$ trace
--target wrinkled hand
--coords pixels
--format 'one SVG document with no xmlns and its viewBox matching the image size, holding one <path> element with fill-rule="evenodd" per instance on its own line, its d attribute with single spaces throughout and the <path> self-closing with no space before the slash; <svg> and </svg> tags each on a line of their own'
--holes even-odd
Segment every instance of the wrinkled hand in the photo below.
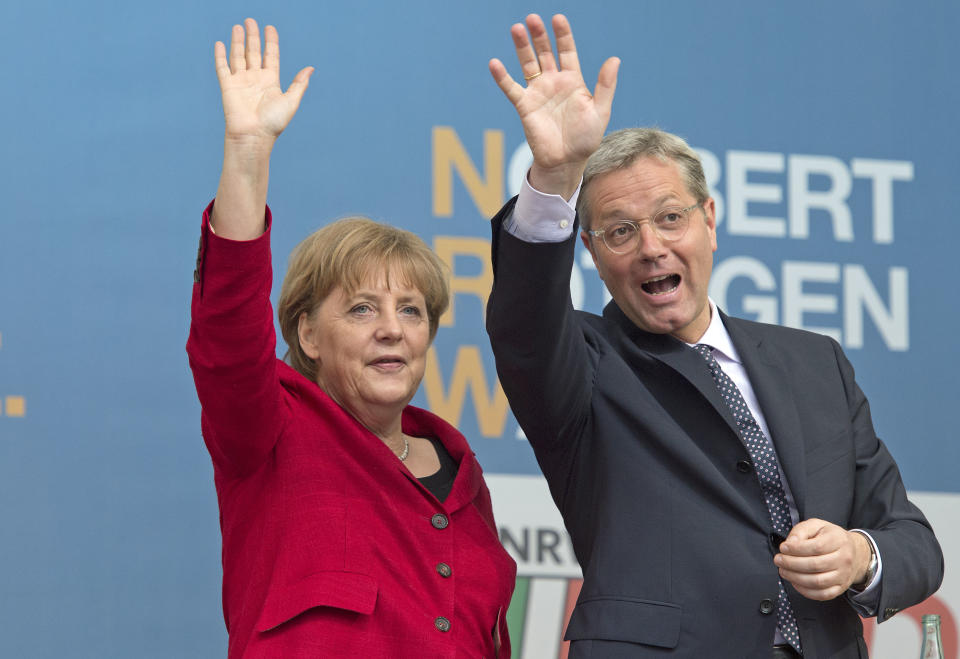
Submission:
<svg viewBox="0 0 960 659">
<path fill-rule="evenodd" d="M 491 59 L 489 68 L 496 82 L 515 108 L 521 120 L 526 138 L 534 157 L 534 164 L 530 174 L 532 185 L 543 192 L 561 193 L 562 191 L 543 187 L 569 187 L 570 179 L 576 187 L 586 161 L 599 145 L 609 121 L 620 59 L 608 58 L 601 68 L 594 94 L 590 93 L 584 82 L 572 33 L 567 19 L 562 15 L 554 15 L 552 23 L 556 39 L 558 62 L 554 57 L 549 36 L 542 20 L 538 15 L 532 14 L 526 17 L 526 29 L 522 23 L 513 24 L 511 31 L 522 73 L 527 80 L 526 88 L 513 80 L 500 59 Z M 532 39 L 532 45 L 527 35 L 528 28 Z"/>
<path fill-rule="evenodd" d="M 798 592 L 808 599 L 824 601 L 833 599 L 845 593 L 852 584 L 861 582 L 869 565 L 870 553 L 869 541 L 860 533 L 848 531 L 832 523 L 817 519 L 807 519 L 795 525 L 787 538 L 780 546 L 780 553 L 774 557 L 774 563 L 778 566 L 781 577 L 791 583 Z"/>
<path fill-rule="evenodd" d="M 229 63 L 224 42 L 216 42 L 214 56 L 217 76 L 221 87 L 227 140 L 248 138 L 274 140 L 288 124 L 296 112 L 307 86 L 314 67 L 307 67 L 299 71 L 285 94 L 282 90 L 279 81 L 279 37 L 276 29 L 268 24 L 264 31 L 265 44 L 262 56 L 259 29 L 255 20 L 247 18 L 243 26 L 235 25 L 232 30 Z"/>
</svg>

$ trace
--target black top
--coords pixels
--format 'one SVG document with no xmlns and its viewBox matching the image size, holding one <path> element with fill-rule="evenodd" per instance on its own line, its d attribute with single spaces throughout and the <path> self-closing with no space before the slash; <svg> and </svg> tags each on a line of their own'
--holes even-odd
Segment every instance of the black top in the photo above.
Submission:
<svg viewBox="0 0 960 659">
<path fill-rule="evenodd" d="M 458 469 L 459 465 L 447 451 L 439 440 L 432 438 L 427 438 L 432 444 L 437 454 L 440 464 L 439 470 L 433 474 L 417 479 L 427 489 L 440 501 L 444 501 L 451 491 Z"/>
</svg>

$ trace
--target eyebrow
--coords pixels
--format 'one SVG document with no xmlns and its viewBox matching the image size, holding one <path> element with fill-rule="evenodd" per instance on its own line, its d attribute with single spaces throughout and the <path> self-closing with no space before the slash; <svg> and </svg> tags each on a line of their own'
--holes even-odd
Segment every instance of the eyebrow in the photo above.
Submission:
<svg viewBox="0 0 960 659">
<path fill-rule="evenodd" d="M 379 301 L 384 295 L 372 289 L 358 289 L 347 295 L 348 300 L 352 301 L 358 298 L 362 298 L 371 299 Z M 406 293 L 402 295 L 397 295 L 397 301 L 402 302 L 417 301 L 418 297 L 425 300 L 425 296 L 419 290 L 414 288 L 411 293 Z"/>
<path fill-rule="evenodd" d="M 628 219 L 632 219 L 632 214 L 626 212 L 620 208 L 615 208 L 607 213 L 600 215 L 598 219 L 601 221 Z M 656 209 L 653 214 L 662 209 L 669 201 L 673 201 L 678 204 L 682 203 L 679 196 L 673 192 L 662 196 L 656 200 L 654 205 Z"/>
</svg>

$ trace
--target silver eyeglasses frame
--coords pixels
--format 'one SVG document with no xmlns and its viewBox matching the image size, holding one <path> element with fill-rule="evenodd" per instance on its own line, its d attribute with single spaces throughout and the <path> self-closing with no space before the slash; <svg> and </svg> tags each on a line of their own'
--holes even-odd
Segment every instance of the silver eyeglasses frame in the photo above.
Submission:
<svg viewBox="0 0 960 659">
<path fill-rule="evenodd" d="M 670 206 L 660 209 L 654 216 L 637 221 L 633 220 L 621 220 L 603 229 L 586 231 L 589 235 L 595 238 L 600 237 L 606 248 L 615 254 L 625 254 L 635 250 L 640 243 L 640 229 L 642 224 L 648 224 L 660 240 L 667 242 L 673 242 L 680 239 L 684 236 L 689 225 L 688 213 L 694 209 L 702 206 L 702 202 L 698 202 L 685 208 L 674 207 Z M 653 222 L 655 218 L 668 211 L 678 212 L 682 214 L 685 225 L 680 235 L 673 237 L 665 236 Z M 633 226 L 636 232 L 636 237 L 627 245 L 614 248 L 607 242 L 607 232 L 610 228 L 625 224 Z"/>
</svg>

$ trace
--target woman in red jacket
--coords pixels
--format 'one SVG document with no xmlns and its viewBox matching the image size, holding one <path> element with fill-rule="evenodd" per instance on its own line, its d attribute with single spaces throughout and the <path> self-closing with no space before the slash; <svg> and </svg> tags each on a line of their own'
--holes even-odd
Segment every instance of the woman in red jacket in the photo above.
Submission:
<svg viewBox="0 0 960 659">
<path fill-rule="evenodd" d="M 423 376 L 426 354 L 450 295 L 442 263 L 414 234 L 364 219 L 341 220 L 314 233 L 294 250 L 277 309 L 290 364 L 277 360 L 271 308 L 270 212 L 266 207 L 269 156 L 276 139 L 295 114 L 313 68 L 302 69 L 285 94 L 278 85 L 278 32 L 268 25 L 262 52 L 256 22 L 233 27 L 229 58 L 223 43 L 216 43 L 215 59 L 226 119 L 225 158 L 216 200 L 205 210 L 194 288 L 188 353 L 202 407 L 202 434 L 213 461 L 223 540 L 223 602 L 231 657 L 316 657 L 397 658 L 508 657 L 510 652 L 505 617 L 515 579 L 516 566 L 500 545 L 482 472 L 461 433 L 434 415 L 409 405 Z"/>
</svg>

